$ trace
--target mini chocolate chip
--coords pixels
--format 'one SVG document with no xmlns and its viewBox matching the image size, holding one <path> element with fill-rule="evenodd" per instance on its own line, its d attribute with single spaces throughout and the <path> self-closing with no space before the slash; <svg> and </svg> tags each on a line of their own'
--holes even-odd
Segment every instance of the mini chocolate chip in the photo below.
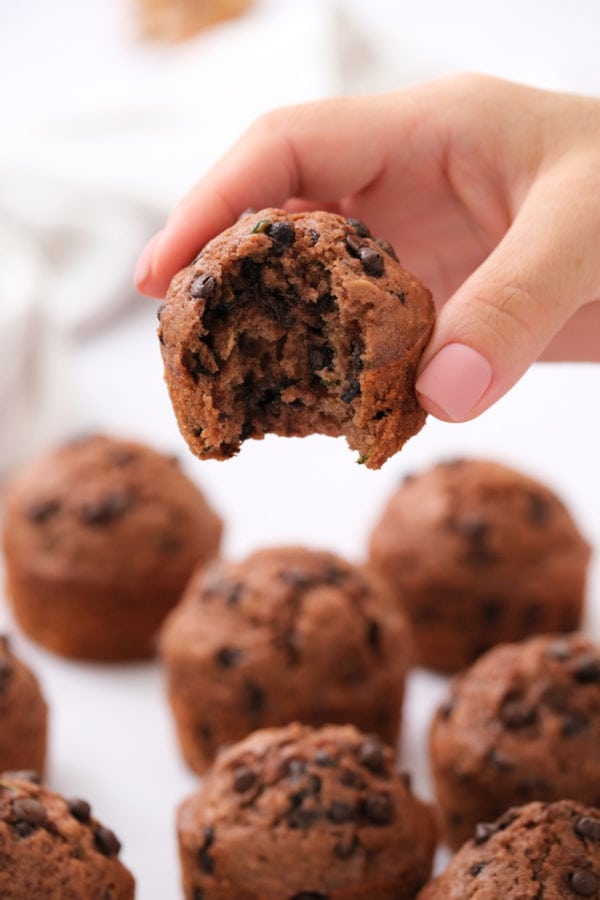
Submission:
<svg viewBox="0 0 600 900">
<path fill-rule="evenodd" d="M 315 245 L 318 241 L 320 237 L 320 235 L 317 231 L 313 229 L 309 229 L 309 233 L 311 240 L 312 244 Z"/>
<path fill-rule="evenodd" d="M 101 854 L 108 857 L 116 856 L 119 852 L 121 848 L 121 843 L 113 831 L 103 826 L 99 825 L 94 829 L 94 842 L 96 847 Z"/>
<path fill-rule="evenodd" d="M 215 833 L 214 828 L 210 826 L 206 826 L 203 830 L 203 842 L 197 851 L 197 859 L 201 868 L 205 873 L 210 874 L 214 871 L 214 861 L 208 852 L 210 848 L 214 843 L 215 837 Z"/>
<path fill-rule="evenodd" d="M 364 270 L 366 274 L 377 277 L 382 276 L 384 269 L 384 260 L 383 256 L 380 252 L 368 247 L 362 247 L 358 254 Z"/>
<path fill-rule="evenodd" d="M 29 797 L 16 799 L 13 803 L 12 808 L 15 819 L 15 824 L 23 823 L 36 829 L 46 821 L 47 816 L 45 808 L 39 800 Z"/>
<path fill-rule="evenodd" d="M 314 575 L 302 569 L 293 567 L 289 567 L 281 571 L 278 576 L 280 580 L 292 587 L 300 590 L 310 588 L 318 582 Z"/>
<path fill-rule="evenodd" d="M 255 426 L 250 422 L 244 422 L 242 428 L 240 432 L 240 441 L 244 441 L 252 437 L 255 432 Z"/>
<path fill-rule="evenodd" d="M 379 421 L 385 418 L 392 412 L 391 408 L 385 408 L 387 409 L 378 410 L 373 417 L 372 417 L 374 421 Z"/>
<path fill-rule="evenodd" d="M 475 864 L 470 868 L 469 873 L 472 877 L 478 876 L 488 863 L 483 861 Z"/>
<path fill-rule="evenodd" d="M 314 809 L 308 809 L 301 806 L 294 806 L 286 813 L 286 820 L 291 829 L 308 830 L 319 819 L 319 812 Z"/>
<path fill-rule="evenodd" d="M 245 706 L 248 712 L 253 713 L 258 713 L 264 710 L 265 702 L 265 693 L 262 687 L 255 682 L 249 681 L 244 685 L 245 697 Z"/>
<path fill-rule="evenodd" d="M 322 749 L 318 749 L 313 758 L 314 763 L 321 767 L 334 767 L 338 765 L 337 760 L 330 756 L 328 752 Z"/>
<path fill-rule="evenodd" d="M 381 628 L 380 623 L 376 620 L 369 620 L 367 624 L 366 635 L 366 642 L 373 650 L 379 650 L 381 646 Z"/>
<path fill-rule="evenodd" d="M 359 236 L 363 238 L 368 238 L 372 235 L 367 225 L 360 220 L 356 218 L 351 217 L 347 219 L 347 224 L 354 229 Z"/>
<path fill-rule="evenodd" d="M 576 681 L 581 684 L 588 684 L 600 682 L 600 660 L 597 656 L 590 654 L 586 654 L 573 661 L 570 668 L 573 676 Z"/>
<path fill-rule="evenodd" d="M 360 790 L 366 788 L 366 782 L 362 775 L 354 769 L 344 768 L 340 772 L 339 779 L 341 784 L 347 787 L 355 788 Z"/>
<path fill-rule="evenodd" d="M 234 790 L 239 793 L 244 793 L 252 788 L 256 782 L 257 778 L 256 772 L 251 768 L 247 766 L 240 766 L 233 772 L 233 780 Z"/>
<path fill-rule="evenodd" d="M 533 724 L 537 718 L 537 711 L 529 705 L 523 702 L 516 700 L 505 702 L 500 711 L 500 717 L 503 724 L 510 729 L 519 729 Z"/>
<path fill-rule="evenodd" d="M 66 801 L 68 809 L 71 815 L 81 823 L 86 824 L 89 822 L 91 814 L 91 805 L 86 801 L 79 798 L 74 798 Z"/>
<path fill-rule="evenodd" d="M 474 835 L 473 839 L 476 844 L 481 844 L 485 842 L 498 831 L 498 825 L 495 823 L 478 823 L 475 827 Z"/>
<path fill-rule="evenodd" d="M 566 661 L 571 657 L 572 653 L 571 647 L 568 641 L 559 639 L 551 642 L 545 649 L 544 654 L 548 658 L 559 661 Z"/>
<path fill-rule="evenodd" d="M 561 730 L 561 735 L 568 738 L 577 736 L 586 730 L 588 726 L 588 721 L 585 717 L 574 714 L 564 718 Z"/>
<path fill-rule="evenodd" d="M 211 299 L 214 295 L 217 284 L 215 277 L 213 275 L 206 273 L 195 277 L 190 286 L 190 295 L 195 299 Z"/>
<path fill-rule="evenodd" d="M 369 793 L 361 803 L 361 811 L 367 820 L 372 824 L 378 826 L 385 826 L 392 823 L 394 816 L 394 805 L 391 795 L 387 792 L 381 792 L 379 793 Z"/>
<path fill-rule="evenodd" d="M 292 245 L 295 241 L 295 228 L 292 222 L 283 222 L 279 221 L 269 225 L 265 228 L 265 232 L 274 242 L 282 247 L 287 247 Z"/>
<path fill-rule="evenodd" d="M 410 773 L 406 771 L 401 771 L 400 776 L 405 787 L 409 792 L 412 787 L 412 777 Z"/>
<path fill-rule="evenodd" d="M 47 498 L 49 499 L 32 502 L 26 509 L 25 512 L 26 517 L 33 523 L 38 524 L 42 524 L 59 512 L 60 508 L 60 503 L 57 499 Z"/>
<path fill-rule="evenodd" d="M 596 842 L 600 842 L 600 819 L 589 816 L 578 816 L 573 823 L 573 830 L 577 836 Z"/>
<path fill-rule="evenodd" d="M 193 887 L 192 900 L 206 900 L 205 893 L 203 889 L 198 887 Z"/>
<path fill-rule="evenodd" d="M 344 801 L 333 800 L 328 809 L 326 814 L 328 819 L 335 824 L 341 824 L 351 821 L 354 817 L 354 811 L 351 805 Z"/>
<path fill-rule="evenodd" d="M 344 403 L 350 403 L 354 399 L 361 394 L 361 389 L 359 381 L 357 379 L 353 379 L 348 385 L 342 393 L 341 398 Z"/>
<path fill-rule="evenodd" d="M 462 535 L 472 540 L 478 541 L 487 536 L 489 530 L 489 526 L 487 522 L 479 516 L 475 515 L 465 515 L 457 519 L 452 524 L 456 531 Z"/>
<path fill-rule="evenodd" d="M 97 500 L 84 502 L 79 509 L 79 517 L 86 525 L 105 525 L 110 523 L 123 515 L 131 506 L 131 496 L 125 491 L 114 491 Z"/>
<path fill-rule="evenodd" d="M 569 875 L 569 885 L 572 891 L 579 896 L 590 897 L 596 893 L 599 885 L 599 879 L 594 873 L 588 870 L 577 870 Z"/>
<path fill-rule="evenodd" d="M 236 666 L 239 662 L 243 655 L 242 651 L 238 649 L 226 646 L 219 649 L 216 655 L 217 664 L 223 668 L 231 668 Z"/>
<path fill-rule="evenodd" d="M 398 257 L 392 244 L 386 240 L 381 238 L 377 238 L 375 242 L 384 252 L 395 260 L 399 262 Z"/>
<path fill-rule="evenodd" d="M 540 526 L 546 524 L 550 518 L 552 513 L 552 506 L 549 500 L 541 494 L 536 493 L 532 493 L 529 498 L 529 503 L 527 513 L 529 521 L 536 526 Z"/>
<path fill-rule="evenodd" d="M 384 747 L 382 742 L 377 736 L 371 736 L 362 741 L 358 749 L 357 756 L 360 764 L 375 774 L 383 774 L 385 770 L 385 764 Z"/>
<path fill-rule="evenodd" d="M 195 426 L 193 429 L 193 435 L 196 437 L 200 437 L 202 434 L 204 430 L 202 426 Z"/>
<path fill-rule="evenodd" d="M 334 353 L 333 348 L 327 345 L 323 346 L 310 346 L 308 352 L 308 359 L 309 371 L 312 375 L 323 369 L 330 369 L 332 365 Z"/>
<path fill-rule="evenodd" d="M 159 322 L 161 321 L 162 315 L 166 307 L 166 303 L 160 303 L 157 309 L 156 315 Z"/>
<path fill-rule="evenodd" d="M 345 239 L 345 243 L 346 247 L 350 253 L 353 257 L 358 258 L 363 245 L 362 241 L 354 234 L 348 234 Z"/>
<path fill-rule="evenodd" d="M 481 610 L 481 616 L 484 623 L 489 626 L 496 624 L 501 617 L 504 611 L 504 600 L 499 597 L 488 597 L 483 600 Z"/>
</svg>

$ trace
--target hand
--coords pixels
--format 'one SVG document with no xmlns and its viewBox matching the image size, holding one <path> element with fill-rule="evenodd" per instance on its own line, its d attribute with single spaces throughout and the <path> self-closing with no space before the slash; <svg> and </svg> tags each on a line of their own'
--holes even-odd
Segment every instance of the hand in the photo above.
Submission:
<svg viewBox="0 0 600 900">
<path fill-rule="evenodd" d="M 135 280 L 142 293 L 163 296 L 174 273 L 189 263 L 203 245 L 249 207 L 324 208 L 364 220 L 375 234 L 392 241 L 404 266 L 432 290 L 439 311 L 434 332 L 421 361 L 417 389 L 423 407 L 440 418 L 456 422 L 476 417 L 507 392 L 536 359 L 600 361 L 600 100 L 537 90 L 483 76 L 465 75 L 372 97 L 342 98 L 278 110 L 259 119 L 175 209 L 140 257 Z"/>
</svg>

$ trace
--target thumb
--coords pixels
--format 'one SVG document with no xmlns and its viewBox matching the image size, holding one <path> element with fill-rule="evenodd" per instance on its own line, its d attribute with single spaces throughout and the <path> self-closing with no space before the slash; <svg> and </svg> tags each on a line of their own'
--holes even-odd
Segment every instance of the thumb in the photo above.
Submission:
<svg viewBox="0 0 600 900">
<path fill-rule="evenodd" d="M 580 305 L 592 299 L 600 283 L 600 263 L 595 243 L 600 225 L 600 216 L 595 189 L 590 176 L 593 167 L 578 160 L 568 171 L 552 172 L 537 181 L 531 189 L 509 230 L 495 250 L 439 311 L 432 338 L 421 360 L 416 386 L 420 402 L 427 411 L 446 421 L 463 421 L 476 417 L 504 395 L 520 378 Z"/>
</svg>

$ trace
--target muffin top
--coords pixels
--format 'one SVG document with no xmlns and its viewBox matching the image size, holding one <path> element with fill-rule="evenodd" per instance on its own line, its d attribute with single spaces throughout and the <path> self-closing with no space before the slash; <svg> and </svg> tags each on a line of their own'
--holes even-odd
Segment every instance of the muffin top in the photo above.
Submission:
<svg viewBox="0 0 600 900">
<path fill-rule="evenodd" d="M 523 900 L 566 900 L 584 897 L 600 898 L 600 810 L 569 801 L 551 803 L 534 802 L 519 808 L 511 808 L 494 823 L 483 823 L 477 826 L 474 837 L 466 843 L 452 859 L 442 876 L 432 881 L 419 895 L 419 900 Z"/>
<path fill-rule="evenodd" d="M 519 644 L 500 645 L 487 652 L 469 670 L 453 679 L 450 699 L 438 709 L 432 728 L 432 742 L 438 765 L 451 764 L 456 775 L 466 781 L 475 775 L 478 782 L 490 782 L 487 790 L 502 793 L 504 788 L 524 801 L 535 796 L 551 799 L 557 796 L 585 797 L 592 804 L 600 804 L 600 649 L 582 634 L 567 636 L 539 636 Z"/>
<path fill-rule="evenodd" d="M 179 836 L 185 848 L 195 851 L 203 886 L 227 878 L 229 884 L 241 885 L 258 896 L 296 896 L 326 897 L 337 889 L 354 886 L 374 892 L 395 884 L 394 897 L 412 896 L 429 875 L 437 831 L 429 808 L 411 794 L 407 779 L 395 771 L 392 751 L 373 736 L 366 736 L 351 726 L 327 726 L 317 730 L 295 723 L 283 728 L 259 730 L 220 754 L 199 791 L 181 805 L 178 817 Z"/>
<path fill-rule="evenodd" d="M 219 545 L 222 523 L 208 505 L 199 489 L 180 470 L 174 457 L 165 456 L 142 444 L 93 434 L 68 443 L 30 463 L 7 485 L 4 536 L 4 545 L 9 560 L 39 577 L 77 582 L 136 584 L 142 579 L 160 583 L 177 579 L 184 580 L 196 561 L 213 555 Z"/>
</svg>

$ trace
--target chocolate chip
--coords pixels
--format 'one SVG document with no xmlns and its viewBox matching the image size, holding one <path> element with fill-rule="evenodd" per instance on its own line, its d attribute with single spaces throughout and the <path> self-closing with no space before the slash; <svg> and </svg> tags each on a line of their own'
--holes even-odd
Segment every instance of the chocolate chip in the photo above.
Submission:
<svg viewBox="0 0 600 900">
<path fill-rule="evenodd" d="M 160 303 L 157 309 L 156 315 L 159 322 L 161 322 L 162 315 L 166 307 L 166 303 Z"/>
<path fill-rule="evenodd" d="M 281 247 L 287 247 L 292 245 L 295 241 L 295 228 L 292 222 L 282 222 L 278 221 L 269 225 L 265 229 L 265 233 L 277 244 Z"/>
<path fill-rule="evenodd" d="M 33 502 L 26 508 L 25 513 L 26 517 L 33 523 L 37 524 L 41 524 L 45 522 L 55 515 L 60 509 L 60 502 L 56 499 L 47 499 Z"/>
<path fill-rule="evenodd" d="M 214 295 L 217 284 L 215 277 L 210 274 L 203 274 L 195 277 L 190 286 L 190 294 L 193 299 L 211 299 Z"/>
<path fill-rule="evenodd" d="M 599 885 L 599 879 L 594 873 L 588 870 L 577 870 L 569 875 L 568 882 L 572 891 L 579 896 L 590 897 L 596 893 Z"/>
<path fill-rule="evenodd" d="M 112 857 L 117 855 L 121 848 L 121 843 L 113 831 L 103 826 L 99 825 L 94 829 L 94 842 L 96 847 L 101 854 L 108 857 Z"/>
<path fill-rule="evenodd" d="M 529 705 L 521 701 L 515 700 L 505 702 L 500 711 L 500 718 L 504 725 L 509 729 L 514 730 L 534 724 L 537 718 L 537 711 Z"/>
<path fill-rule="evenodd" d="M 384 260 L 383 256 L 380 252 L 368 247 L 362 247 L 358 254 L 364 270 L 366 274 L 377 277 L 382 276 L 384 269 Z"/>
<path fill-rule="evenodd" d="M 527 516 L 529 520 L 533 525 L 540 526 L 546 524 L 550 518 L 552 513 L 552 506 L 550 501 L 542 495 L 537 493 L 532 493 L 529 497 L 529 502 L 527 512 Z"/>
<path fill-rule="evenodd" d="M 71 815 L 81 823 L 86 824 L 90 821 L 91 811 L 91 807 L 89 803 L 82 799 L 78 798 L 74 798 L 66 801 L 68 809 Z"/>
<path fill-rule="evenodd" d="M 206 900 L 205 893 L 203 889 L 198 887 L 193 887 L 192 900 Z"/>
<path fill-rule="evenodd" d="M 385 408 L 387 409 L 378 410 L 373 417 L 372 417 L 374 421 L 379 421 L 385 418 L 392 412 L 391 408 Z"/>
<path fill-rule="evenodd" d="M 318 749 L 313 758 L 314 763 L 321 767 L 334 767 L 338 765 L 337 760 L 330 756 L 328 752 L 322 749 Z"/>
<path fill-rule="evenodd" d="M 572 650 L 570 644 L 565 640 L 556 640 L 549 643 L 544 652 L 545 656 L 551 659 L 559 661 L 566 661 L 572 656 Z"/>
<path fill-rule="evenodd" d="M 570 667 L 571 672 L 575 680 L 581 684 L 590 684 L 600 682 L 600 660 L 597 656 L 590 654 L 586 654 L 573 661 Z"/>
<path fill-rule="evenodd" d="M 134 451 L 128 448 L 122 447 L 117 447 L 109 449 L 109 458 L 112 464 L 118 467 L 123 467 L 128 465 L 135 461 L 138 457 L 138 454 Z"/>
<path fill-rule="evenodd" d="M 395 260 L 399 262 L 398 257 L 392 244 L 386 240 L 381 238 L 377 238 L 375 242 L 384 252 Z"/>
<path fill-rule="evenodd" d="M 41 826 L 46 821 L 47 817 L 45 808 L 39 800 L 29 797 L 16 799 L 13 803 L 12 808 L 15 819 L 14 826 L 19 832 L 21 836 L 25 836 Z M 19 830 L 20 826 L 24 826 L 23 831 Z"/>
<path fill-rule="evenodd" d="M 249 681 L 244 685 L 245 695 L 245 706 L 248 712 L 255 714 L 263 711 L 265 704 L 265 693 L 262 687 L 255 682 Z"/>
<path fill-rule="evenodd" d="M 354 811 L 352 806 L 345 801 L 333 800 L 328 809 L 326 814 L 328 819 L 335 824 L 342 824 L 351 821 L 354 817 Z"/>
<path fill-rule="evenodd" d="M 196 437 L 200 437 L 202 434 L 204 430 L 202 426 L 195 426 L 193 429 L 193 435 Z"/>
<path fill-rule="evenodd" d="M 294 806 L 286 813 L 286 820 L 290 828 L 301 830 L 308 830 L 319 818 L 319 812 L 315 809 L 309 809 L 302 806 Z"/>
<path fill-rule="evenodd" d="M 354 399 L 361 394 L 361 389 L 359 381 L 357 379 L 353 379 L 347 386 L 341 395 L 341 398 L 344 403 L 350 403 Z"/>
<path fill-rule="evenodd" d="M 243 655 L 242 651 L 238 649 L 226 646 L 219 649 L 216 655 L 217 664 L 223 668 L 231 668 L 236 666 L 239 662 Z"/>
<path fill-rule="evenodd" d="M 131 496 L 125 491 L 114 491 L 97 500 L 84 502 L 79 509 L 79 517 L 86 525 L 105 525 L 109 524 L 123 515 L 131 506 Z"/>
<path fill-rule="evenodd" d="M 372 824 L 378 826 L 385 826 L 392 823 L 394 816 L 394 806 L 392 798 L 390 794 L 386 792 L 369 793 L 361 803 L 361 811 L 367 820 Z"/>
<path fill-rule="evenodd" d="M 578 816 L 573 823 L 573 829 L 576 835 L 582 838 L 596 842 L 600 842 L 600 819 L 589 816 Z"/>
<path fill-rule="evenodd" d="M 244 793 L 252 788 L 256 782 L 257 778 L 256 772 L 251 768 L 247 766 L 241 766 L 236 768 L 233 775 L 233 780 L 234 790 L 239 793 Z"/>
<path fill-rule="evenodd" d="M 409 792 L 412 787 L 412 777 L 410 773 L 406 771 L 400 772 L 400 776 L 405 787 Z"/>
<path fill-rule="evenodd" d="M 309 229 L 309 235 L 311 239 L 312 244 L 315 245 L 318 241 L 320 237 L 320 235 L 317 231 L 313 229 Z"/>
<path fill-rule="evenodd" d="M 453 521 L 453 526 L 458 533 L 472 540 L 479 541 L 486 537 L 489 530 L 489 526 L 487 522 L 479 516 L 475 515 L 466 515 Z"/>
<path fill-rule="evenodd" d="M 0 695 L 5 693 L 8 688 L 13 672 L 12 666 L 5 660 L 0 660 Z"/>
<path fill-rule="evenodd" d="M 278 577 L 282 581 L 295 589 L 300 590 L 306 589 L 314 586 L 317 582 L 315 575 L 300 568 L 288 567 L 280 572 Z"/>
<path fill-rule="evenodd" d="M 498 831 L 498 825 L 495 823 L 478 823 L 475 827 L 474 835 L 473 839 L 476 844 L 481 844 L 485 842 Z"/>
<path fill-rule="evenodd" d="M 244 422 L 242 428 L 240 432 L 240 441 L 244 441 L 252 437 L 255 432 L 255 427 L 251 422 L 247 421 L 248 422 Z"/>
<path fill-rule="evenodd" d="M 370 647 L 374 650 L 379 650 L 381 646 L 381 628 L 380 623 L 376 620 L 369 620 L 367 624 L 366 633 L 366 641 L 369 647 Z"/>
<path fill-rule="evenodd" d="M 497 597 L 488 597 L 483 600 L 481 610 L 482 621 L 489 626 L 496 624 L 501 617 L 504 611 L 504 599 Z"/>
<path fill-rule="evenodd" d="M 210 825 L 203 828 L 203 842 L 197 851 L 197 860 L 201 869 L 208 874 L 212 874 L 214 870 L 214 860 L 208 851 L 213 844 L 215 839 L 215 831 Z"/>
<path fill-rule="evenodd" d="M 278 769 L 280 777 L 285 778 L 291 778 L 296 782 L 305 773 L 307 764 L 305 759 L 298 757 L 288 757 L 281 761 Z"/>
<path fill-rule="evenodd" d="M 366 781 L 360 773 L 355 770 L 347 768 L 345 768 L 340 771 L 339 780 L 344 786 L 354 788 L 359 790 L 366 788 Z"/>
<path fill-rule="evenodd" d="M 363 243 L 356 235 L 352 234 L 348 234 L 345 239 L 345 243 L 346 247 L 350 253 L 353 257 L 358 258 L 360 252 L 363 247 Z"/>
<path fill-rule="evenodd" d="M 362 741 L 358 749 L 357 756 L 360 764 L 376 775 L 385 773 L 385 762 L 384 747 L 382 742 L 377 736 L 371 736 Z"/>
<path fill-rule="evenodd" d="M 584 732 L 588 726 L 588 721 L 585 717 L 574 714 L 564 718 L 561 730 L 561 735 L 564 737 L 574 737 Z"/>
<path fill-rule="evenodd" d="M 347 219 L 347 224 L 354 229 L 359 236 L 363 238 L 368 238 L 372 235 L 367 225 L 360 220 L 359 219 L 351 217 Z"/>
<path fill-rule="evenodd" d="M 332 365 L 334 353 L 333 348 L 327 345 L 323 346 L 310 346 L 308 352 L 308 359 L 309 371 L 312 375 L 323 369 L 330 369 Z"/>
<path fill-rule="evenodd" d="M 477 877 L 485 867 L 487 864 L 487 862 L 483 861 L 475 864 L 470 868 L 469 873 L 472 877 Z"/>
</svg>

